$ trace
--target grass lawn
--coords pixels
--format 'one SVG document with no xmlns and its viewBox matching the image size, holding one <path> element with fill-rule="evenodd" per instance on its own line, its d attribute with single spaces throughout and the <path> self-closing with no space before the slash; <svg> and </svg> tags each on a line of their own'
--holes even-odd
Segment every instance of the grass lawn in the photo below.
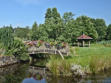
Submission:
<svg viewBox="0 0 111 83">
<path fill-rule="evenodd" d="M 75 54 L 73 52 L 70 58 L 66 58 L 66 60 L 73 64 L 77 64 L 90 69 L 91 70 L 96 71 L 94 72 L 104 70 L 106 67 L 106 69 L 110 67 L 111 67 L 111 47 L 106 47 L 102 45 L 91 45 L 91 47 L 75 47 Z M 72 46 L 71 50 L 73 50 L 74 49 Z M 91 69 L 92 68 L 94 69 Z"/>
</svg>

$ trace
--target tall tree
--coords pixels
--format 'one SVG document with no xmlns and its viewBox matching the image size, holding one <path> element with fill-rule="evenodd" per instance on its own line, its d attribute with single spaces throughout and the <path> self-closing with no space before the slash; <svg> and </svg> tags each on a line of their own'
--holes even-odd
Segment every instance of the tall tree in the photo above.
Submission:
<svg viewBox="0 0 111 83">
<path fill-rule="evenodd" d="M 64 13 L 63 17 L 62 17 L 64 25 L 63 31 L 62 32 L 62 36 L 66 39 L 64 41 L 69 43 L 72 44 L 73 44 L 78 34 L 77 32 L 79 31 L 77 31 L 76 22 L 73 17 L 75 15 L 71 12 L 67 12 L 65 13 Z"/>
<path fill-rule="evenodd" d="M 76 19 L 76 20 L 78 24 L 78 28 L 79 30 L 80 28 L 81 34 L 83 33 L 90 36 L 95 40 L 98 38 L 98 35 L 93 23 L 92 22 L 90 17 L 85 16 L 81 16 Z"/>
<path fill-rule="evenodd" d="M 45 24 L 44 24 L 44 27 L 45 29 L 44 30 L 46 30 L 46 33 L 48 34 L 49 40 L 57 40 L 60 34 L 61 28 L 62 28 L 61 26 L 62 26 L 61 24 L 62 24 L 62 20 L 58 11 L 57 11 L 57 8 L 52 8 L 52 9 L 49 9 L 46 11 L 46 16 L 45 16 L 46 18 L 45 18 Z M 48 13 L 50 14 L 48 15 Z M 49 13 L 50 10 L 50 13 Z M 51 15 L 49 16 L 49 15 Z"/>
<path fill-rule="evenodd" d="M 49 37 L 48 39 L 48 35 L 44 27 L 44 24 L 40 24 L 38 30 L 37 31 L 37 35 L 39 40 L 48 41 Z"/>
<path fill-rule="evenodd" d="M 28 26 L 24 28 L 18 27 L 14 29 L 14 33 L 15 37 L 18 37 L 22 39 L 27 39 L 25 40 L 29 39 L 29 34 L 30 30 Z"/>
<path fill-rule="evenodd" d="M 52 16 L 52 12 L 51 8 L 48 8 L 45 15 L 45 19 L 50 19 Z"/>
<path fill-rule="evenodd" d="M 32 27 L 31 34 L 31 40 L 38 40 L 37 32 L 38 28 L 38 26 L 36 22 L 35 21 Z"/>
<path fill-rule="evenodd" d="M 66 23 L 74 19 L 73 16 L 75 15 L 71 12 L 67 12 L 65 13 L 64 13 L 63 17 L 64 23 Z"/>
<path fill-rule="evenodd" d="M 56 20 L 58 18 L 60 18 L 60 15 L 58 11 L 57 12 L 57 8 L 52 8 L 52 17 Z"/>
<path fill-rule="evenodd" d="M 110 23 L 107 29 L 107 33 L 106 38 L 109 40 L 111 40 L 111 25 Z"/>
<path fill-rule="evenodd" d="M 0 29 L 0 40 L 3 44 L 6 50 L 12 49 L 11 48 L 12 46 L 14 41 L 14 37 L 13 32 L 14 32 L 12 26 L 7 26 Z"/>
<path fill-rule="evenodd" d="M 106 35 L 106 31 L 107 27 L 105 23 L 104 19 L 95 19 L 95 22 L 92 23 L 94 23 L 94 27 L 95 27 L 98 34 L 98 40 L 104 40 Z"/>
</svg>

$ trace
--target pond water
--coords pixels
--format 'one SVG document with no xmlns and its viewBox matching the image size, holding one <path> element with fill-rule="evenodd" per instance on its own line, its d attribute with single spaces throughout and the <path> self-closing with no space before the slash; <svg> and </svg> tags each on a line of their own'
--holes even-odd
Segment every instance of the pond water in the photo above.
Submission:
<svg viewBox="0 0 111 83">
<path fill-rule="evenodd" d="M 22 83 L 23 80 L 31 77 L 31 75 L 35 75 L 36 80 L 38 81 L 34 82 L 31 83 L 37 83 L 35 82 L 40 83 L 111 83 L 111 71 L 104 73 L 93 76 L 89 76 L 85 77 L 82 79 L 70 77 L 56 77 L 52 76 L 50 72 L 47 71 L 44 67 L 45 66 L 39 67 L 37 67 L 37 66 L 39 63 L 34 66 L 35 65 L 31 66 L 27 63 L 24 64 L 17 64 L 3 68 L 0 68 L 0 83 Z M 36 82 L 39 81 L 41 80 L 39 79 L 44 80 L 46 81 L 40 82 Z M 39 77 L 43 76 L 42 77 L 42 78 Z M 26 82 L 28 83 L 30 81 Z"/>
</svg>

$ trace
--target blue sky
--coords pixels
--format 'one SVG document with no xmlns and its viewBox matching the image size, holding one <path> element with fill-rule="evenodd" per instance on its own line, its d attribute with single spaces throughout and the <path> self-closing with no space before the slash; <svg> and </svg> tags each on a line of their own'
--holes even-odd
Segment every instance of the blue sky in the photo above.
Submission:
<svg viewBox="0 0 111 83">
<path fill-rule="evenodd" d="M 97 18 L 101 18 L 105 19 L 107 25 L 111 23 L 111 0 L 0 0 L 0 27 L 5 25 L 9 25 L 11 24 L 13 26 L 24 26 L 22 27 L 29 25 L 27 26 L 32 26 L 32 25 L 36 20 L 38 24 L 39 24 L 44 22 L 44 18 L 45 14 L 47 8 L 51 8 L 56 7 L 62 16 L 64 12 L 70 12 L 70 11 L 75 14 L 75 15 L 74 19 L 75 18 L 81 15 L 86 15 L 90 17 Z"/>
</svg>

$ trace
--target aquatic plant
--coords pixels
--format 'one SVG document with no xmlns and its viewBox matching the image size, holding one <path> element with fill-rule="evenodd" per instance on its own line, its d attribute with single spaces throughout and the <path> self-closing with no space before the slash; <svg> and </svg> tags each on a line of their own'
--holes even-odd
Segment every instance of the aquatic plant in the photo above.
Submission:
<svg viewBox="0 0 111 83">
<path fill-rule="evenodd" d="M 65 75 L 69 75 L 71 71 L 70 72 L 71 64 L 65 60 L 63 60 L 60 58 L 58 58 L 54 56 L 52 56 L 47 64 L 47 66 L 51 72 L 55 75 L 61 75 L 59 74 Z"/>
</svg>

